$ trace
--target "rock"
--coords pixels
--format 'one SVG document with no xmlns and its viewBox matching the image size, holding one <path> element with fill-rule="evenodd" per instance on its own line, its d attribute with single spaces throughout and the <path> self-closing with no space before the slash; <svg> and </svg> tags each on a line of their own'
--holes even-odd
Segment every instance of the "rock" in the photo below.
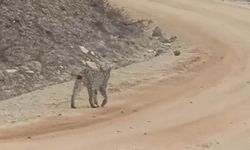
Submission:
<svg viewBox="0 0 250 150">
<path fill-rule="evenodd" d="M 96 54 L 92 51 L 89 53 L 94 56 L 96 56 Z"/>
<path fill-rule="evenodd" d="M 58 81 L 62 82 L 65 81 L 65 78 L 61 77 L 58 77 Z"/>
<path fill-rule="evenodd" d="M 155 50 L 151 49 L 149 49 L 148 52 L 151 53 L 155 53 Z"/>
<path fill-rule="evenodd" d="M 171 46 L 173 44 L 169 43 L 164 43 L 165 46 Z"/>
<path fill-rule="evenodd" d="M 176 41 L 177 37 L 178 36 L 174 36 L 170 38 L 169 41 L 171 43 L 175 41 Z"/>
<path fill-rule="evenodd" d="M 162 32 L 160 28 L 161 27 L 155 27 L 155 29 L 153 31 L 152 36 L 155 37 L 161 37 L 162 36 Z"/>
<path fill-rule="evenodd" d="M 138 112 L 139 111 L 135 109 L 131 110 L 134 112 Z"/>
<path fill-rule="evenodd" d="M 64 68 L 65 67 L 61 65 L 59 66 L 60 70 L 63 70 Z"/>
<path fill-rule="evenodd" d="M 83 46 L 80 46 L 81 51 L 86 54 L 90 51 Z"/>
<path fill-rule="evenodd" d="M 178 50 L 175 50 L 174 53 L 175 56 L 180 56 L 181 54 L 182 53 Z"/>
<path fill-rule="evenodd" d="M 30 70 L 25 72 L 28 74 L 35 74 L 35 72 Z"/>
<path fill-rule="evenodd" d="M 13 124 L 17 122 L 14 120 L 10 122 Z"/>
<path fill-rule="evenodd" d="M 15 69 L 7 69 L 6 72 L 10 74 L 16 73 L 18 71 Z"/>
<path fill-rule="evenodd" d="M 157 57 L 157 56 L 161 55 L 164 51 L 162 49 L 158 49 L 156 52 L 155 56 Z"/>
<path fill-rule="evenodd" d="M 171 43 L 169 40 L 162 36 L 159 38 L 160 42 L 165 43 Z"/>
<path fill-rule="evenodd" d="M 121 133 L 121 131 L 119 130 L 115 131 L 118 133 Z"/>
</svg>

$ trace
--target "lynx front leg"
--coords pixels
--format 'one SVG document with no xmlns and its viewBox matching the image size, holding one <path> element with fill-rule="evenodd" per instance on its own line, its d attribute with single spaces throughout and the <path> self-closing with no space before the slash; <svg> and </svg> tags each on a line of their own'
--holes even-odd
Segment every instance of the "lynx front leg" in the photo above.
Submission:
<svg viewBox="0 0 250 150">
<path fill-rule="evenodd" d="M 95 107 L 100 107 L 98 103 L 97 97 L 98 91 L 96 90 L 94 90 L 94 97 L 93 95 L 94 99 L 94 104 L 97 106 Z"/>
<path fill-rule="evenodd" d="M 93 108 L 97 108 L 97 105 L 96 107 L 93 101 L 94 95 L 95 95 L 94 92 L 95 91 L 90 88 L 88 88 L 89 102 L 91 107 Z"/>
<path fill-rule="evenodd" d="M 82 87 L 81 86 L 81 81 L 79 78 L 78 80 L 79 76 L 76 80 L 74 85 L 72 97 L 71 95 L 71 108 L 76 108 L 75 105 L 75 99 L 76 95 L 80 92 Z"/>
<path fill-rule="evenodd" d="M 100 90 L 101 95 L 105 98 L 104 99 L 101 105 L 103 107 L 107 104 L 108 100 L 107 92 L 106 89 L 107 91 L 106 87 L 101 87 Z"/>
</svg>

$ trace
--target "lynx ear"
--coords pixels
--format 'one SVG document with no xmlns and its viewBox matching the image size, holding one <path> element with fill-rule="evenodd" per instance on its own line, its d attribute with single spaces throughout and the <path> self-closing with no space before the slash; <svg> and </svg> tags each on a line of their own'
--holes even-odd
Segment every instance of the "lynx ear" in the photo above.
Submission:
<svg viewBox="0 0 250 150">
<path fill-rule="evenodd" d="M 83 78 L 81 75 L 77 75 L 77 79 L 80 80 Z"/>
</svg>

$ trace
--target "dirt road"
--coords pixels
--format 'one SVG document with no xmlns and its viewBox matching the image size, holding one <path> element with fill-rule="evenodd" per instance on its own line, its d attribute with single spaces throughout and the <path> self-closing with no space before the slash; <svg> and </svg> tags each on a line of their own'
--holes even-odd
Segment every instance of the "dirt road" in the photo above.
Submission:
<svg viewBox="0 0 250 150">
<path fill-rule="evenodd" d="M 40 122 L 39 126 L 30 126 L 22 127 L 4 132 L 0 132 L 3 136 L 0 142 L 0 149 L 7 150 L 83 150 L 180 150 L 204 150 L 208 149 L 215 150 L 250 150 L 250 93 L 250 69 L 249 65 L 250 43 L 250 10 L 243 8 L 211 0 L 132 0 L 113 0 L 113 3 L 126 8 L 135 16 L 148 17 L 157 22 L 165 31 L 170 30 L 184 40 L 188 41 L 202 49 L 211 50 L 211 55 L 210 60 L 201 66 L 187 72 L 181 76 L 166 80 L 162 79 L 152 84 L 139 87 L 133 90 L 125 91 L 111 98 L 120 100 L 122 104 L 95 112 L 93 111 L 77 116 L 60 119 L 50 119 Z M 37 132 L 37 136 L 16 139 L 13 135 L 21 130 L 27 131 L 23 135 L 31 135 Z M 52 132 L 57 129 L 64 129 L 60 132 Z M 41 133 L 48 133 L 44 135 Z"/>
</svg>

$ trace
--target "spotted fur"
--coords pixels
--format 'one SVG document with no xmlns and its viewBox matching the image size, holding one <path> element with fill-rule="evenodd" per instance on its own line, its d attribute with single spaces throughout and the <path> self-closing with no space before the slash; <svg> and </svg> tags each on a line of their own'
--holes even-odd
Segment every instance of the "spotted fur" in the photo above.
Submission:
<svg viewBox="0 0 250 150">
<path fill-rule="evenodd" d="M 108 82 L 110 77 L 111 67 L 105 67 L 107 68 L 101 67 L 99 68 L 101 69 L 94 69 L 90 67 L 86 67 L 86 69 L 82 70 L 76 78 L 71 99 L 71 106 L 72 108 L 76 108 L 75 105 L 75 98 L 76 96 L 81 90 L 84 86 L 86 87 L 88 92 L 89 98 L 89 102 L 91 107 L 94 108 L 100 107 L 98 103 L 97 97 L 98 91 L 100 92 L 104 99 L 101 105 L 101 107 L 103 107 L 107 104 L 108 100 L 107 89 Z"/>
</svg>

